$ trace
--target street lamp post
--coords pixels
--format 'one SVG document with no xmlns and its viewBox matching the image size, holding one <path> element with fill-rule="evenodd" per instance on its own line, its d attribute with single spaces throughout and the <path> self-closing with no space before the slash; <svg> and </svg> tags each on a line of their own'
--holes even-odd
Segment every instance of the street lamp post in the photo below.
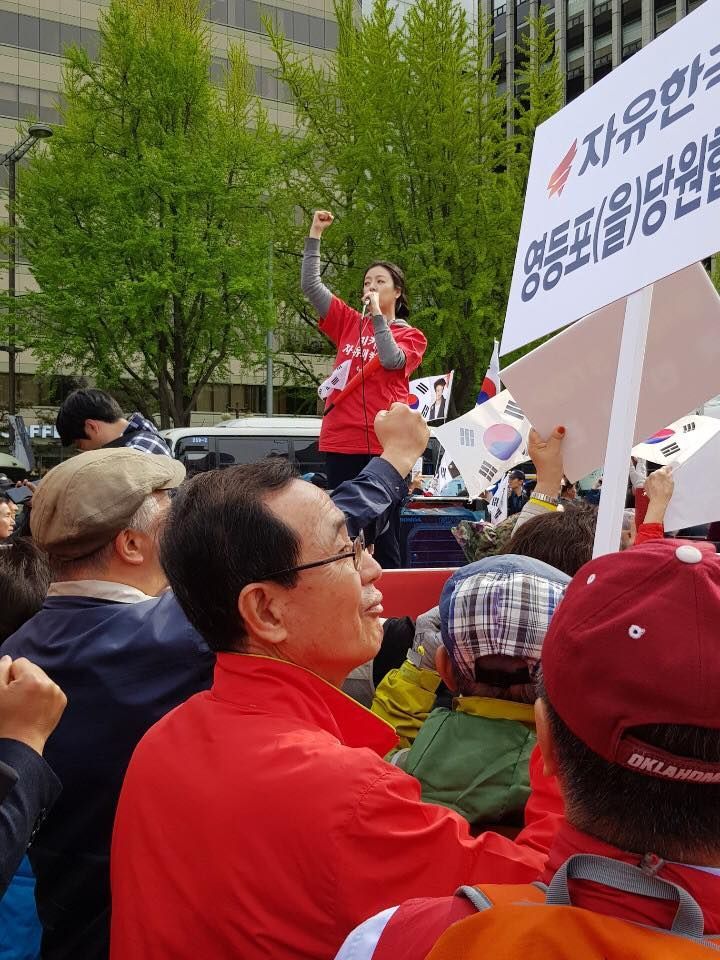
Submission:
<svg viewBox="0 0 720 960">
<path fill-rule="evenodd" d="M 8 266 L 8 308 L 9 312 L 8 343 L 5 348 L 8 354 L 8 408 L 11 415 L 16 413 L 16 355 L 18 351 L 15 341 L 16 332 L 15 311 L 17 243 L 15 207 L 16 207 L 16 165 L 35 144 L 38 140 L 52 137 L 53 129 L 45 124 L 34 124 L 29 127 L 25 138 L 0 157 L 0 166 L 6 165 L 8 169 L 8 215 L 9 237 Z"/>
</svg>

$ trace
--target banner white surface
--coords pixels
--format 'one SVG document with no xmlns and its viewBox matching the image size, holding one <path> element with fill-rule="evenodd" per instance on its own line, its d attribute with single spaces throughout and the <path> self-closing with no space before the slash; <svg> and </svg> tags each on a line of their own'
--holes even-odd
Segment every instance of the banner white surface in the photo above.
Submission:
<svg viewBox="0 0 720 960">
<path fill-rule="evenodd" d="M 709 0 L 539 127 L 536 133 L 521 230 L 501 348 L 504 355 L 708 256 L 717 250 L 720 196 L 720 0 Z"/>
<path fill-rule="evenodd" d="M 604 463 L 625 309 L 624 298 L 567 329 L 502 371 L 502 379 L 542 436 L 547 436 L 556 425 L 565 425 L 567 432 L 563 445 L 565 473 L 572 482 L 580 479 Z M 638 443 L 717 394 L 720 383 L 720 299 L 704 268 L 698 263 L 655 284 L 633 443 Z"/>
</svg>

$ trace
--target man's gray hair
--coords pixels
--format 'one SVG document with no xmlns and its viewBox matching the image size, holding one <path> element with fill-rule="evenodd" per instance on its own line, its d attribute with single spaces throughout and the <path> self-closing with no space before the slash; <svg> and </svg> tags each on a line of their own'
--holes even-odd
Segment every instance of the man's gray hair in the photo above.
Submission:
<svg viewBox="0 0 720 960">
<path fill-rule="evenodd" d="M 105 573 L 111 560 L 114 548 L 114 537 L 110 542 L 98 550 L 79 559 L 67 560 L 51 556 L 49 558 L 53 581 L 69 581 L 81 579 L 93 579 L 93 573 Z M 162 508 L 159 498 L 155 494 L 151 494 L 146 497 L 141 505 L 129 521 L 124 529 L 129 529 L 148 534 L 155 531 Z"/>
</svg>

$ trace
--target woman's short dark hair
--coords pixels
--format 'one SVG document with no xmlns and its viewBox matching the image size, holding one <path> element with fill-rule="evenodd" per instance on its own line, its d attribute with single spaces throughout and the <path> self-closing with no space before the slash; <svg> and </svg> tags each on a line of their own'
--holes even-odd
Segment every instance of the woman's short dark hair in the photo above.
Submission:
<svg viewBox="0 0 720 960">
<path fill-rule="evenodd" d="M 56 426 L 63 446 L 69 446 L 77 440 L 87 439 L 85 428 L 85 423 L 87 419 L 96 420 L 108 423 L 114 423 L 123 417 L 123 413 L 117 401 L 110 395 L 104 391 L 97 389 L 78 389 L 69 394 L 60 408 L 56 421 Z"/>
<path fill-rule="evenodd" d="M 301 547 L 297 534 L 268 507 L 265 501 L 267 495 L 281 490 L 298 476 L 286 459 L 277 457 L 250 464 L 202 473 L 183 484 L 174 497 L 161 537 L 161 561 L 171 586 L 186 616 L 212 649 L 217 651 L 241 651 L 245 634 L 243 621 L 238 610 L 238 596 L 247 584 L 268 579 L 271 572 L 296 566 Z M 293 586 L 297 580 L 297 573 L 272 578 L 286 586 Z"/>
<path fill-rule="evenodd" d="M 552 511 L 533 518 L 517 529 L 502 552 L 532 557 L 547 563 L 571 577 L 592 558 L 597 512 L 596 508 L 583 503 L 577 505 L 573 503 L 565 505 L 563 511 Z"/>
<path fill-rule="evenodd" d="M 13 634 L 41 608 L 46 597 L 51 580 L 50 571 L 45 554 L 29 539 L 23 538 L 10 543 L 0 545 L 0 643 Z"/>
<path fill-rule="evenodd" d="M 365 271 L 364 276 L 375 267 L 381 267 L 388 271 L 393 281 L 394 287 L 400 291 L 400 295 L 396 301 L 395 316 L 402 319 L 406 319 L 410 316 L 409 301 L 407 291 L 407 287 L 404 274 L 401 268 L 392 262 L 378 260 L 370 264 Z"/>
<path fill-rule="evenodd" d="M 641 774 L 605 760 L 591 750 L 575 736 L 551 705 L 540 682 L 539 693 L 544 702 L 552 735 L 559 780 L 562 787 L 568 821 L 575 827 L 627 852 L 653 853 L 665 859 L 686 863 L 717 862 L 720 854 L 720 784 L 702 784 L 672 781 Z M 720 730 L 677 725 L 649 725 L 627 731 L 643 741 L 674 754 L 713 763 L 720 763 Z"/>
</svg>

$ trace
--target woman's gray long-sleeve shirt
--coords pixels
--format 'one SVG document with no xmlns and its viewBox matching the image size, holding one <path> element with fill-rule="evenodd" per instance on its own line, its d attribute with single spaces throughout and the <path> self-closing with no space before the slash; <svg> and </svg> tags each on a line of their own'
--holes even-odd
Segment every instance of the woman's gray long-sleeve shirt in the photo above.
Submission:
<svg viewBox="0 0 720 960">
<path fill-rule="evenodd" d="M 323 284 L 320 274 L 320 239 L 307 237 L 305 241 L 304 253 L 301 270 L 301 289 L 315 310 L 324 318 L 330 309 L 333 293 Z M 405 354 L 395 341 L 389 324 L 384 316 L 379 314 L 372 317 L 376 345 L 380 363 L 384 369 L 392 370 L 404 368 L 406 361 Z M 403 320 L 395 319 L 393 325 L 409 326 Z"/>
</svg>

